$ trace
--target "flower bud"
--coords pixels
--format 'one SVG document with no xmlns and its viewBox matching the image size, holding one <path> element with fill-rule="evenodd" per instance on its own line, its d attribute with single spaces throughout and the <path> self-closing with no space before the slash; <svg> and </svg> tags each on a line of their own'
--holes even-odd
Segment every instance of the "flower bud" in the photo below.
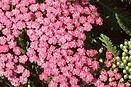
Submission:
<svg viewBox="0 0 131 87">
<path fill-rule="evenodd" d="M 114 63 L 112 66 L 113 69 L 117 67 L 116 66 Z"/>
<path fill-rule="evenodd" d="M 124 74 L 124 79 L 127 79 L 128 77 L 127 73 L 125 76 Z"/>
<path fill-rule="evenodd" d="M 127 67 L 124 69 L 129 70 L 129 66 L 125 66 Z"/>
<path fill-rule="evenodd" d="M 128 53 L 128 50 L 126 49 L 123 50 L 125 51 L 123 52 Z"/>
<path fill-rule="evenodd" d="M 120 48 L 123 49 L 123 44 L 120 44 Z"/>
<path fill-rule="evenodd" d="M 131 56 L 129 56 L 129 61 L 131 61 Z"/>
<path fill-rule="evenodd" d="M 127 54 L 124 52 L 122 54 L 123 57 L 126 57 Z"/>
<path fill-rule="evenodd" d="M 125 74 L 128 72 L 124 69 L 123 72 Z"/>
<path fill-rule="evenodd" d="M 129 57 L 127 56 L 124 58 L 127 60 L 129 60 Z"/>
<path fill-rule="evenodd" d="M 99 60 L 100 63 L 103 63 L 103 59 L 101 57 Z"/>
<path fill-rule="evenodd" d="M 128 78 L 131 79 L 131 75 L 129 75 Z"/>
<path fill-rule="evenodd" d="M 99 53 L 102 53 L 103 52 L 103 48 L 100 48 L 99 51 Z"/>
<path fill-rule="evenodd" d="M 112 80 L 113 79 L 109 78 L 109 82 L 112 82 Z"/>
<path fill-rule="evenodd" d="M 126 58 L 124 61 L 123 59 L 123 63 L 126 64 L 127 62 Z"/>
<path fill-rule="evenodd" d="M 119 82 L 123 82 L 124 80 L 122 77 L 119 81 Z"/>
<path fill-rule="evenodd" d="M 129 53 L 130 56 L 131 54 L 131 50 L 127 53 Z"/>
<path fill-rule="evenodd" d="M 130 46 L 131 45 L 131 41 L 128 41 L 128 46 Z"/>
<path fill-rule="evenodd" d="M 125 40 L 124 45 L 128 45 L 128 42 L 126 41 Z"/>
<path fill-rule="evenodd" d="M 119 55 L 118 57 L 117 55 L 116 60 L 118 60 L 119 62 L 120 58 Z"/>
<path fill-rule="evenodd" d="M 121 63 L 120 66 L 120 68 L 124 68 L 124 63 Z"/>
<path fill-rule="evenodd" d="M 123 55 L 122 58 L 122 60 L 125 60 L 126 59 Z"/>
<path fill-rule="evenodd" d="M 131 72 L 131 68 L 127 71 L 130 73 Z"/>
<path fill-rule="evenodd" d="M 128 66 L 131 67 L 131 63 L 129 61 Z"/>
<path fill-rule="evenodd" d="M 127 48 L 127 46 L 123 46 L 123 49 L 122 50 L 128 49 Z"/>
<path fill-rule="evenodd" d="M 130 51 L 131 49 L 131 44 L 129 47 Z"/>
<path fill-rule="evenodd" d="M 120 64 L 120 62 L 117 62 L 117 66 L 121 65 Z"/>
</svg>

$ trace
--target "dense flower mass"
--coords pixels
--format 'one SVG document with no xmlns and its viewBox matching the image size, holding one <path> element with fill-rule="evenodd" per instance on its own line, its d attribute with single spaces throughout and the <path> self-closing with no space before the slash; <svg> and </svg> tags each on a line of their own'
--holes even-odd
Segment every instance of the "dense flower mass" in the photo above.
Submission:
<svg viewBox="0 0 131 87">
<path fill-rule="evenodd" d="M 131 67 L 130 69 L 131 65 L 131 61 L 130 63 L 131 59 L 131 38 L 129 41 L 127 40 L 124 41 L 124 44 L 121 44 L 120 47 L 122 50 L 123 51 L 121 56 L 117 56 L 116 58 L 116 62 L 115 65 L 122 69 L 123 75 L 124 80 L 130 80 L 131 78 Z"/>
<path fill-rule="evenodd" d="M 42 68 L 43 72 L 39 76 L 39 80 L 48 80 L 48 76 L 52 76 L 52 79 L 48 85 L 50 87 L 57 87 L 58 85 L 61 87 L 79 87 L 78 80 L 80 78 L 87 83 L 92 83 L 95 79 L 92 73 L 99 68 L 99 62 L 95 58 L 97 51 L 93 49 L 87 50 L 84 47 L 84 42 L 86 37 L 84 32 L 88 32 L 92 30 L 92 24 L 102 25 L 102 20 L 97 11 L 97 8 L 89 3 L 88 0 L 83 0 L 79 3 L 77 0 L 72 3 L 66 0 L 46 0 L 42 3 L 39 3 L 35 0 L 1 0 L 0 3 L 0 77 L 6 77 L 10 81 L 12 85 L 16 86 L 20 86 L 22 84 L 26 84 L 31 72 L 23 66 L 28 62 L 35 63 Z M 29 40 L 26 40 L 26 42 L 22 42 L 25 35 L 22 32 L 26 33 Z M 100 76 L 101 81 L 106 81 L 107 77 Z M 109 58 L 110 60 L 110 55 Z"/>
</svg>

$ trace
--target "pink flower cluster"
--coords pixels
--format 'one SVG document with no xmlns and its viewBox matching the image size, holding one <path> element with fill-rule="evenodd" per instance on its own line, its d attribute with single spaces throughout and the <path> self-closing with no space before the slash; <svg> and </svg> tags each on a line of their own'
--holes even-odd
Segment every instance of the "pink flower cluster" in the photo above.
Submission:
<svg viewBox="0 0 131 87">
<path fill-rule="evenodd" d="M 30 76 L 30 71 L 21 66 L 27 62 L 35 63 L 41 67 L 43 71 L 39 76 L 39 80 L 48 80 L 48 76 L 52 76 L 52 79 L 48 86 L 51 87 L 56 87 L 60 84 L 60 87 L 79 87 L 78 80 L 77 76 L 88 84 L 94 80 L 94 76 L 92 74 L 95 70 L 99 68 L 99 62 L 94 59 L 94 58 L 98 51 L 92 49 L 87 51 L 84 47 L 84 42 L 86 38 L 84 31 L 89 32 L 93 28 L 92 24 L 102 25 L 102 20 L 97 11 L 97 8 L 89 3 L 88 0 L 81 4 L 76 0 L 75 2 L 71 3 L 66 0 L 45 0 L 45 3 L 37 3 L 36 0 L 0 0 L 0 34 L 1 32 L 0 39 L 0 77 L 5 76 L 14 86 L 18 86 L 21 84 L 26 84 L 29 76 Z M 31 42 L 29 47 L 24 55 L 22 53 L 22 49 L 18 45 L 16 41 L 20 34 L 23 29 L 26 29 L 27 34 Z M 10 4 L 14 5 L 14 9 L 10 10 Z"/>
<path fill-rule="evenodd" d="M 115 70 L 115 72 L 111 70 L 102 70 L 100 73 L 99 78 L 95 79 L 93 83 L 96 87 L 130 87 L 130 83 L 128 82 L 125 83 L 120 81 L 122 77 L 123 76 L 119 73 L 118 72 L 118 68 L 113 69 Z"/>
<path fill-rule="evenodd" d="M 130 87 L 131 84 L 127 81 L 128 82 L 124 81 L 124 79 L 122 77 L 121 70 L 120 72 L 119 68 L 112 68 L 113 63 L 115 58 L 114 58 L 113 54 L 109 51 L 108 50 L 105 54 L 106 58 L 105 61 L 101 62 L 105 65 L 105 68 L 103 68 L 100 70 L 98 71 L 100 72 L 96 78 L 94 78 L 93 82 L 92 80 L 92 85 L 93 83 L 95 87 Z"/>
<path fill-rule="evenodd" d="M 105 63 L 106 67 L 111 67 L 112 65 L 113 60 L 114 62 L 114 57 L 112 53 L 109 51 L 107 51 L 106 54 L 107 61 L 106 59 Z"/>
<path fill-rule="evenodd" d="M 18 86 L 21 84 L 26 84 L 28 80 L 28 78 L 30 75 L 30 71 L 22 66 L 21 64 L 17 64 L 19 60 L 19 57 L 16 56 L 10 53 L 4 54 L 1 53 L 0 56 L 0 77 L 4 76 L 4 77 L 8 78 L 8 79 L 11 83 L 13 85 L 17 87 Z"/>
</svg>

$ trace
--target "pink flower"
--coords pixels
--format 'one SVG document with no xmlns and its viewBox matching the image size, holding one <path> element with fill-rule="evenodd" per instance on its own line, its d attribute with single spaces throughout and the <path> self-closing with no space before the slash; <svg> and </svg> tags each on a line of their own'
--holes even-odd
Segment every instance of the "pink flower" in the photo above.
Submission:
<svg viewBox="0 0 131 87">
<path fill-rule="evenodd" d="M 99 77 L 101 81 L 106 82 L 108 78 L 106 75 L 100 75 Z"/>
<path fill-rule="evenodd" d="M 0 68 L 0 76 L 1 78 L 4 74 L 4 69 Z"/>
<path fill-rule="evenodd" d="M 95 58 L 98 52 L 94 49 L 90 49 L 86 51 L 84 47 L 84 42 L 86 39 L 85 31 L 89 32 L 93 28 L 92 24 L 96 24 L 101 25 L 103 21 L 99 16 L 98 12 L 96 7 L 90 4 L 88 0 L 87 1 L 83 0 L 81 1 L 84 6 L 83 6 L 78 2 L 69 3 L 68 0 L 45 0 L 45 3 L 39 3 L 35 0 L 2 0 L 0 3 L 0 29 L 1 33 L 0 42 L 0 76 L 4 76 L 10 81 L 12 85 L 18 87 L 22 84 L 27 84 L 29 77 L 32 72 L 26 69 L 26 62 L 36 63 L 43 70 L 39 77 L 40 80 L 48 80 L 51 75 L 52 79 L 47 86 L 52 87 L 57 87 L 58 85 L 61 87 L 69 87 L 67 86 L 75 87 L 79 87 L 77 75 L 79 77 L 88 84 L 93 82 L 95 78 L 92 73 L 99 68 L 99 62 L 95 60 Z M 19 38 L 21 33 L 24 28 L 29 38 L 29 46 L 26 47 L 27 50 L 25 54 L 22 54 L 22 48 L 17 45 L 18 41 L 15 39 Z M 104 87 L 104 83 L 98 81 L 99 84 L 96 86 Z M 102 78 L 102 76 L 105 76 L 105 73 L 98 78 L 105 82 L 105 78 Z M 16 8 L 10 9 L 10 4 L 11 4 Z M 21 63 L 23 65 L 17 65 Z M 23 74 L 20 77 L 19 74 Z M 115 77 L 118 78 L 119 76 Z"/>
<path fill-rule="evenodd" d="M 112 65 L 111 61 L 106 60 L 108 61 L 105 62 L 106 66 L 106 67 L 110 67 Z"/>
<path fill-rule="evenodd" d="M 104 83 L 98 79 L 99 80 L 96 80 L 93 84 L 97 87 L 104 87 Z"/>
<path fill-rule="evenodd" d="M 20 11 L 23 13 L 27 13 L 28 9 L 29 8 L 24 7 L 20 7 Z"/>
<path fill-rule="evenodd" d="M 8 78 L 8 77 L 13 76 L 13 71 L 10 69 L 6 69 L 5 73 L 4 71 L 4 76 Z"/>
<path fill-rule="evenodd" d="M 60 82 L 60 87 L 69 87 L 68 84 L 69 83 L 63 82 L 61 84 Z"/>
<path fill-rule="evenodd" d="M 96 50 L 90 49 L 91 50 L 87 50 L 86 53 L 89 57 L 93 57 L 97 55 L 98 52 Z"/>
<path fill-rule="evenodd" d="M 70 80 L 70 84 L 72 85 L 76 85 L 78 83 L 78 79 L 75 77 L 71 77 Z"/>
<path fill-rule="evenodd" d="M 126 87 L 130 87 L 130 83 L 128 82 L 125 83 Z"/>
<path fill-rule="evenodd" d="M 75 75 L 79 75 L 81 71 L 81 70 L 77 68 L 78 69 L 74 69 L 72 73 Z"/>
<path fill-rule="evenodd" d="M 59 80 L 57 80 L 61 83 L 62 82 L 67 82 L 67 80 L 68 80 L 66 76 L 62 75 L 59 75 Z"/>
<path fill-rule="evenodd" d="M 38 29 L 40 26 L 41 25 L 37 22 L 35 21 L 33 22 L 32 23 L 32 28 Z"/>
<path fill-rule="evenodd" d="M 99 18 L 96 18 L 96 24 L 101 25 L 103 24 L 103 21 L 101 17 L 97 17 Z"/>
<path fill-rule="evenodd" d="M 12 40 L 8 42 L 10 50 L 11 49 L 13 48 L 16 47 L 17 43 Z"/>
<path fill-rule="evenodd" d="M 85 82 L 88 83 L 92 82 L 94 78 L 92 74 L 89 72 L 87 72 L 86 75 Z"/>
<path fill-rule="evenodd" d="M 22 65 L 18 65 L 17 68 L 16 72 L 19 73 L 23 73 L 24 69 L 25 69 Z"/>
<path fill-rule="evenodd" d="M 112 71 L 110 70 L 108 71 L 109 77 L 111 77 L 115 76 L 115 73 Z"/>
<path fill-rule="evenodd" d="M 31 4 L 29 8 L 32 12 L 33 12 L 37 11 L 39 7 L 38 6 L 40 5 L 36 4 Z"/>
<path fill-rule="evenodd" d="M 110 81 L 109 85 L 115 87 L 117 86 L 118 87 L 117 84 L 117 82 L 115 81 L 111 82 Z"/>
<path fill-rule="evenodd" d="M 101 75 L 106 75 L 107 77 L 107 73 L 108 74 L 106 70 L 102 70 L 101 73 Z"/>
<path fill-rule="evenodd" d="M 22 76 L 26 78 L 27 76 L 27 79 L 30 75 L 30 71 L 26 69 L 25 69 L 22 74 Z"/>
<path fill-rule="evenodd" d="M 111 52 L 107 51 L 106 54 L 106 58 L 108 59 L 112 59 L 113 58 L 113 54 Z"/>
<path fill-rule="evenodd" d="M 8 52 L 9 50 L 9 49 L 8 45 L 2 45 L 4 46 L 0 46 L 0 53 L 4 52 Z"/>
<path fill-rule="evenodd" d="M 15 47 L 14 46 L 13 51 L 16 55 L 20 55 L 21 53 L 21 48 L 17 47 Z"/>
<path fill-rule="evenodd" d="M 46 7 L 46 4 L 43 3 L 39 5 L 39 7 L 42 12 L 45 11 Z"/>
<path fill-rule="evenodd" d="M 28 57 L 25 55 L 21 55 L 23 56 L 19 56 L 19 62 L 25 64 L 26 61 L 27 63 Z"/>
<path fill-rule="evenodd" d="M 96 23 L 95 22 L 95 19 L 91 16 L 89 15 L 87 18 L 88 22 L 92 24 Z"/>
<path fill-rule="evenodd" d="M 18 37 L 19 36 L 21 32 L 19 30 L 15 29 L 11 32 L 13 32 L 12 35 L 13 36 Z"/>
<path fill-rule="evenodd" d="M 38 49 L 38 41 L 35 41 L 30 43 L 30 47 L 36 50 Z"/>
<path fill-rule="evenodd" d="M 89 5 L 89 7 L 92 12 L 96 12 L 97 10 L 97 8 L 93 5 Z"/>
<path fill-rule="evenodd" d="M 87 63 L 89 66 L 93 64 L 92 63 L 93 59 L 91 58 L 87 58 Z"/>
<path fill-rule="evenodd" d="M 99 62 L 97 61 L 92 61 L 92 66 L 93 70 L 95 70 L 99 68 Z"/>
<path fill-rule="evenodd" d="M 48 87 L 57 87 L 58 85 L 59 84 L 53 81 L 51 81 L 48 85 Z"/>
<path fill-rule="evenodd" d="M 117 87 L 125 87 L 125 84 L 123 83 L 118 83 Z"/>
<path fill-rule="evenodd" d="M 6 3 L 2 3 L 2 6 L 1 6 L 3 10 L 8 11 L 6 10 L 10 10 L 10 8 L 9 4 Z"/>
<path fill-rule="evenodd" d="M 117 73 L 116 75 L 115 73 L 115 79 L 118 80 L 122 78 L 121 74 Z"/>
<path fill-rule="evenodd" d="M 79 22 L 81 23 L 85 23 L 87 19 L 85 18 L 87 17 L 82 16 L 80 17 L 79 18 Z"/>
<path fill-rule="evenodd" d="M 4 37 L 0 37 L 0 45 L 4 45 L 6 42 L 6 38 Z"/>
<path fill-rule="evenodd" d="M 36 55 L 32 55 L 34 56 L 29 57 L 29 61 L 32 62 L 30 63 L 37 62 L 38 58 Z"/>
<path fill-rule="evenodd" d="M 19 30 L 21 30 L 26 27 L 26 26 L 24 22 L 18 21 L 16 25 Z"/>
<path fill-rule="evenodd" d="M 26 78 L 22 76 L 20 76 L 19 80 L 20 78 L 19 82 L 22 84 L 26 84 L 28 82 L 28 78 Z"/>
<path fill-rule="evenodd" d="M 39 75 L 39 79 L 42 80 L 43 80 L 47 81 L 48 79 L 48 75 L 47 75 L 43 73 Z"/>
<path fill-rule="evenodd" d="M 14 78 L 10 81 L 12 85 L 17 87 L 20 86 L 19 78 Z"/>
</svg>

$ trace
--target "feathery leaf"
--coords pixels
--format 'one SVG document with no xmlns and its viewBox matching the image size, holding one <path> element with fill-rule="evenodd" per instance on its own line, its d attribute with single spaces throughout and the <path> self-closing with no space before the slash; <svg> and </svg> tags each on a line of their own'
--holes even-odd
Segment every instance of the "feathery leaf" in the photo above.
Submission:
<svg viewBox="0 0 131 87">
<path fill-rule="evenodd" d="M 109 51 L 113 53 L 113 55 L 118 56 L 120 52 L 117 50 L 116 46 L 113 46 L 113 45 L 110 39 L 108 38 L 110 37 L 105 36 L 107 35 L 101 34 L 99 38 L 102 42 L 103 44 L 102 45 L 106 47 Z"/>
</svg>

